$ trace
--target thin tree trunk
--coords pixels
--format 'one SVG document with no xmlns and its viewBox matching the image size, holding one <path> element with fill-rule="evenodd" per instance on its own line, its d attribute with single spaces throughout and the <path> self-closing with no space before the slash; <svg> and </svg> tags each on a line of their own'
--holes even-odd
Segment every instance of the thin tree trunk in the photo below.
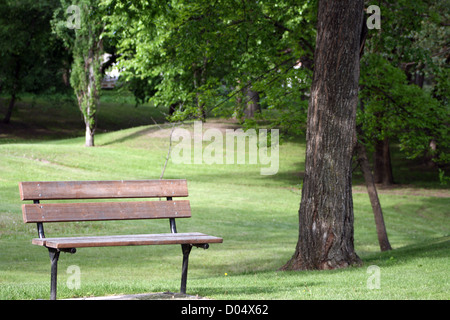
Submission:
<svg viewBox="0 0 450 320">
<path fill-rule="evenodd" d="M 206 82 L 206 76 L 207 64 L 208 60 L 206 56 L 204 56 L 202 64 L 200 68 L 196 68 L 194 72 L 194 87 L 197 91 L 196 95 L 197 113 L 197 117 L 203 122 L 207 121 L 206 120 L 206 109 L 205 102 L 202 98 L 202 94 L 199 90 L 199 86 L 201 88 Z M 195 68 L 195 63 L 194 66 Z"/>
<path fill-rule="evenodd" d="M 242 107 L 242 99 L 243 101 L 242 94 L 241 96 L 240 94 L 236 96 L 236 100 L 234 109 L 233 118 L 234 120 L 238 120 L 241 121 L 241 117 L 242 111 L 241 113 Z"/>
<path fill-rule="evenodd" d="M 381 251 L 386 251 L 392 249 L 388 239 L 381 206 L 372 174 L 367 156 L 365 147 L 362 143 L 358 142 L 356 146 L 356 151 L 358 159 L 358 162 L 362 171 L 368 192 L 374 216 L 378 239 Z"/>
<path fill-rule="evenodd" d="M 390 154 L 389 139 L 385 138 L 384 140 L 380 140 L 376 142 L 375 146 L 374 161 L 374 179 L 375 183 L 382 184 L 388 186 L 394 184 Z"/>
<path fill-rule="evenodd" d="M 361 262 L 354 249 L 353 228 L 352 176 L 351 164 L 356 135 L 355 131 L 356 111 L 358 97 L 360 36 L 362 28 L 364 0 L 319 0 L 317 37 L 314 59 L 314 72 L 308 111 L 307 132 L 306 136 L 307 144 L 305 166 L 305 175 L 299 212 L 299 237 L 294 255 L 281 270 L 318 269 L 330 269 L 347 267 Z"/>
<path fill-rule="evenodd" d="M 202 99 L 200 93 L 197 92 L 196 96 L 197 104 L 197 117 L 203 122 L 207 121 L 206 120 L 206 116 L 205 103 Z"/>
<path fill-rule="evenodd" d="M 244 105 L 245 96 L 243 91 L 244 91 L 241 87 L 240 81 L 238 79 L 238 83 L 234 90 L 236 92 L 235 96 L 235 100 L 234 111 L 232 117 L 234 120 L 238 120 L 240 124 L 243 120 L 244 113 L 243 112 L 244 108 L 243 103 Z"/>
<path fill-rule="evenodd" d="M 99 105 L 99 89 L 97 85 L 97 81 L 96 77 L 100 76 L 99 70 L 95 70 L 96 63 L 99 59 L 99 52 L 92 48 L 90 48 L 88 57 L 85 60 L 85 68 L 87 75 L 87 89 L 84 95 L 85 102 L 86 108 L 84 111 L 84 119 L 86 127 L 85 146 L 90 147 L 94 147 L 94 137 L 96 129 L 97 123 L 97 113 Z"/>
<path fill-rule="evenodd" d="M 85 146 L 88 147 L 93 147 L 94 145 L 94 132 L 87 123 L 86 125 L 85 142 Z"/>
<path fill-rule="evenodd" d="M 7 111 L 3 120 L 3 123 L 7 124 L 11 122 L 10 121 L 13 109 L 15 104 L 16 98 L 16 93 L 14 92 L 11 96 L 11 98 L 8 107 Z"/>
<path fill-rule="evenodd" d="M 10 121 L 17 97 L 17 93 L 19 85 L 20 66 L 21 66 L 19 59 L 16 55 L 15 59 L 16 65 L 15 63 L 14 79 L 11 96 L 7 111 L 3 120 L 3 123 L 7 124 L 11 122 Z"/>
<path fill-rule="evenodd" d="M 425 155 L 424 160 L 426 166 L 430 168 L 437 168 L 437 164 L 434 160 L 436 156 L 437 145 L 436 140 L 435 138 L 432 138 L 429 143 L 429 150 L 427 154 Z"/>
<path fill-rule="evenodd" d="M 374 216 L 378 239 L 381 251 L 386 251 L 392 249 L 388 239 L 381 206 L 376 187 L 364 144 L 357 140 L 355 148 L 357 157 L 366 185 Z M 361 36 L 360 47 L 360 59 L 364 52 L 364 48 L 368 30 L 365 24 L 363 24 L 363 28 Z M 361 127 L 357 126 L 357 133 L 361 139 L 364 135 Z M 360 99 L 360 107 L 362 112 L 364 112 L 364 102 Z"/>
<path fill-rule="evenodd" d="M 244 112 L 245 114 L 245 118 L 247 119 L 254 118 L 255 113 L 261 111 L 260 102 L 260 97 L 258 92 L 254 90 L 253 90 L 252 86 L 249 86 L 247 90 L 247 96 L 248 100 L 246 108 Z"/>
</svg>

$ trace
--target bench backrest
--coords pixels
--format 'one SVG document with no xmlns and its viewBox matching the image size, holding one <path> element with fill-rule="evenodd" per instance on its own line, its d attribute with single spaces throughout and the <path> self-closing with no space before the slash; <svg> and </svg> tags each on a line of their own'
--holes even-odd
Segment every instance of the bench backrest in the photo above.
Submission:
<svg viewBox="0 0 450 320">
<path fill-rule="evenodd" d="M 67 181 L 19 182 L 20 195 L 22 200 L 34 200 L 33 204 L 22 204 L 23 219 L 25 223 L 31 223 L 77 221 L 120 220 L 145 219 L 172 218 L 187 218 L 191 216 L 189 200 L 158 201 L 147 201 L 103 202 L 49 203 L 39 203 L 43 200 L 105 199 L 126 198 L 159 198 L 164 197 L 170 200 L 174 197 L 184 197 L 188 196 L 187 184 L 186 180 L 138 180 L 134 181 Z"/>
</svg>

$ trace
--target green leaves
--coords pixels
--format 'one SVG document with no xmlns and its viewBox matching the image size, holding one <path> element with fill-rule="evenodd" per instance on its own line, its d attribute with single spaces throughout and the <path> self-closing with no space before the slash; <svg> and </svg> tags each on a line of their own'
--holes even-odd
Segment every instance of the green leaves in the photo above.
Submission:
<svg viewBox="0 0 450 320">
<path fill-rule="evenodd" d="M 450 110 L 448 100 L 450 89 L 448 66 L 448 54 L 445 49 L 448 45 L 448 28 L 442 27 L 442 21 L 448 21 L 448 0 L 438 1 L 402 1 L 374 3 L 380 5 L 382 18 L 381 31 L 377 32 L 369 30 L 365 48 L 365 54 L 361 61 L 360 93 L 361 105 L 358 114 L 358 122 L 364 132 L 363 140 L 370 146 L 375 140 L 382 140 L 386 137 L 397 139 L 407 158 L 425 157 L 439 164 L 448 163 L 450 144 L 448 121 Z"/>
<path fill-rule="evenodd" d="M 53 30 L 59 37 L 63 39 L 66 46 L 72 54 L 73 60 L 71 67 L 70 83 L 77 97 L 79 108 L 83 115 L 86 127 L 86 146 L 93 146 L 93 137 L 96 126 L 96 117 L 102 77 L 101 68 L 101 57 L 103 53 L 103 40 L 104 23 L 101 17 L 107 12 L 103 8 L 97 7 L 97 2 L 92 0 L 79 0 L 75 1 L 61 0 L 61 8 L 55 11 L 53 22 Z M 79 22 L 77 28 L 69 28 L 66 15 L 68 6 L 76 6 Z"/>
<path fill-rule="evenodd" d="M 14 94 L 19 94 L 23 92 L 42 93 L 49 91 L 64 90 L 60 83 L 62 63 L 65 57 L 60 41 L 52 37 L 49 21 L 55 6 L 55 1 L 45 0 L 41 1 L 24 0 L 20 1 L 0 1 L 0 85 L 3 93 Z"/>
<path fill-rule="evenodd" d="M 158 79 L 158 83 L 149 90 L 153 95 L 147 98 L 157 105 L 168 105 L 176 103 L 183 106 L 183 116 L 198 114 L 197 108 L 203 106 L 209 110 L 223 114 L 233 114 L 236 105 L 230 102 L 251 84 L 260 94 L 261 98 L 268 107 L 281 109 L 291 101 L 298 100 L 304 93 L 298 91 L 296 86 L 286 95 L 287 83 L 299 75 L 293 75 L 293 66 L 302 55 L 312 57 L 312 44 L 314 37 L 312 8 L 316 1 L 305 1 L 300 3 L 291 0 L 279 1 L 219 1 L 212 2 L 204 0 L 194 1 L 150 1 L 138 10 L 134 10 L 134 2 L 105 0 L 101 5 L 110 8 L 111 14 L 106 18 L 108 34 L 119 37 L 118 43 L 123 78 L 134 83 L 141 81 L 144 87 L 146 79 Z M 299 41 L 299 37 L 303 42 L 303 46 Z"/>
<path fill-rule="evenodd" d="M 394 67 L 387 60 L 376 54 L 367 54 L 361 62 L 361 75 L 360 82 L 361 86 L 360 97 L 362 104 L 357 115 L 357 121 L 362 127 L 365 137 L 361 137 L 367 142 L 382 140 L 386 137 L 396 137 L 402 149 L 408 158 L 415 158 L 427 154 L 431 140 L 438 139 L 440 147 L 443 151 L 449 146 L 448 135 L 442 135 L 445 122 L 448 116 L 448 110 L 427 92 L 416 85 L 408 83 L 404 71 Z"/>
</svg>

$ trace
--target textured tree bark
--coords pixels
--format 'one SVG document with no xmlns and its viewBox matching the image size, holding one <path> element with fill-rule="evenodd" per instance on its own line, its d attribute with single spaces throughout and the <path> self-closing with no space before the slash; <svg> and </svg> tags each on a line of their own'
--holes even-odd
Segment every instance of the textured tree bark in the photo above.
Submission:
<svg viewBox="0 0 450 320">
<path fill-rule="evenodd" d="M 285 270 L 316 269 L 326 269 L 343 268 L 361 262 L 354 249 L 353 234 L 352 173 L 351 164 L 353 150 L 356 142 L 355 123 L 358 94 L 360 37 L 362 28 L 364 0 L 319 0 L 316 47 L 314 58 L 314 73 L 308 112 L 307 132 L 306 136 L 307 144 L 305 166 L 305 175 L 299 212 L 299 237 L 294 256 L 280 269 Z"/>
</svg>

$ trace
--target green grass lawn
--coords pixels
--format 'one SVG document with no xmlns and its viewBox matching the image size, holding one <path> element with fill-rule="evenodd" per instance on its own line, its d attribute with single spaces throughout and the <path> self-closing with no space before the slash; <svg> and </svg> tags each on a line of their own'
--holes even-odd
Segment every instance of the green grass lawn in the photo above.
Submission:
<svg viewBox="0 0 450 320">
<path fill-rule="evenodd" d="M 180 219 L 176 226 L 179 232 L 197 231 L 223 237 L 224 243 L 211 245 L 209 250 L 193 248 L 190 259 L 187 293 L 218 299 L 449 299 L 450 242 L 449 231 L 450 191 L 439 185 L 437 174 L 429 173 L 426 183 L 406 180 L 411 172 L 395 171 L 398 182 L 408 184 L 379 192 L 392 251 L 380 253 L 369 199 L 357 175 L 354 188 L 355 232 L 355 247 L 364 264 L 360 267 L 328 271 L 281 272 L 277 270 L 293 255 L 298 235 L 298 216 L 305 147 L 304 139 L 297 139 L 281 144 L 279 173 L 272 176 L 261 176 L 258 165 L 181 165 L 169 161 L 163 178 L 187 178 L 192 211 L 192 219 Z M 96 148 L 83 147 L 82 126 L 78 132 L 74 123 L 52 127 L 46 121 L 44 136 L 26 137 L 25 119 L 19 117 L 28 106 L 20 107 L 13 120 L 22 124 L 21 136 L 11 132 L 0 134 L 0 299 L 49 299 L 50 266 L 47 249 L 31 245 L 31 239 L 37 237 L 36 226 L 23 223 L 18 188 L 18 181 L 47 180 L 88 180 L 159 179 L 170 141 L 152 122 L 160 113 L 150 106 L 134 107 L 131 102 L 121 103 L 104 99 L 105 105 L 110 104 L 111 115 L 104 106 L 104 128 L 96 137 Z M 144 246 L 138 247 L 79 248 L 75 255 L 61 254 L 58 277 L 58 298 L 170 291 L 179 292 L 182 252 L 179 246 Z M 169 232 L 169 221 L 144 221 L 71 223 L 46 224 L 46 236 L 96 235 Z M 79 266 L 81 273 L 80 289 L 70 289 L 67 284 L 71 275 L 66 272 L 71 265 Z M 368 267 L 373 265 L 379 268 L 380 289 L 370 289 L 371 272 Z M 126 121 L 127 115 L 140 118 Z M 72 117 L 80 117 L 75 109 Z M 142 112 L 139 116 L 131 112 Z"/>
</svg>

